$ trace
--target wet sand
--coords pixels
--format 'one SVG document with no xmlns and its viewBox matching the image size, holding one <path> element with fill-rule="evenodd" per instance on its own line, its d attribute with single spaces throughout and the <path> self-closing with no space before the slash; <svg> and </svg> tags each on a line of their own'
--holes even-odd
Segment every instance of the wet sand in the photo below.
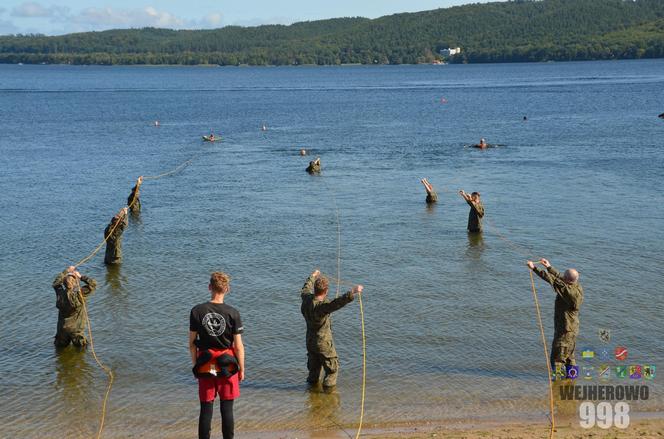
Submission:
<svg viewBox="0 0 664 439">
<path fill-rule="evenodd" d="M 407 423 L 397 424 L 390 426 L 370 426 L 363 428 L 361 437 L 375 439 L 384 438 L 435 439 L 485 439 L 489 438 L 504 439 L 534 439 L 549 438 L 549 426 L 544 423 L 498 423 L 484 422 L 480 424 L 458 423 L 433 423 L 415 425 Z M 556 428 L 555 438 L 562 439 L 590 438 L 594 439 L 609 438 L 613 439 L 664 438 L 664 419 L 641 419 L 632 421 L 628 429 L 622 430 L 615 428 L 604 430 L 596 427 L 588 430 L 584 430 L 576 424 L 565 424 Z M 284 439 L 327 438 L 331 439 L 344 438 L 354 438 L 357 431 L 351 428 L 346 430 L 290 431 L 254 432 L 246 432 L 236 431 L 236 436 L 248 439 Z"/>
</svg>

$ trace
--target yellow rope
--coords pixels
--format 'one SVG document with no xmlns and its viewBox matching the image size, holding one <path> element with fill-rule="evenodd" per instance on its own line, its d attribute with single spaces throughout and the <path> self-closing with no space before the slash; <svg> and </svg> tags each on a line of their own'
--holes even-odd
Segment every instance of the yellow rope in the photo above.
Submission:
<svg viewBox="0 0 664 439">
<path fill-rule="evenodd" d="M 82 265 L 86 263 L 94 257 L 101 249 L 106 243 L 117 227 L 121 221 L 116 221 L 116 222 L 109 232 L 104 238 L 100 244 L 89 254 L 74 265 L 77 268 Z M 192 157 L 181 164 L 174 169 L 165 173 L 153 176 L 144 176 L 142 181 L 149 180 L 156 180 L 173 174 L 178 172 L 188 165 L 196 158 L 198 154 Z M 126 206 L 128 210 L 134 205 L 138 198 L 135 193 L 134 196 L 130 204 Z"/>
<path fill-rule="evenodd" d="M 114 375 L 111 369 L 104 365 L 98 357 L 94 348 L 94 344 L 91 324 L 85 300 L 81 292 L 80 283 L 77 278 L 79 293 L 81 299 L 85 321 L 87 325 L 92 355 L 99 367 L 106 372 L 109 378 L 109 383 L 103 401 L 99 428 L 96 439 L 100 439 L 103 431 L 108 401 L 114 380 Z M 116 221 L 99 245 L 89 254 L 74 265 L 77 268 L 92 259 L 101 249 L 107 242 L 121 222 L 126 220 L 126 218 L 121 218 Z M 181 170 L 193 161 L 196 155 L 178 166 L 174 170 L 154 176 L 145 176 L 142 180 L 156 180 L 173 174 Z M 130 203 L 126 206 L 127 210 L 126 216 L 129 210 L 136 202 L 139 199 L 135 192 Z M 136 188 L 138 193 L 140 185 Z"/>
<path fill-rule="evenodd" d="M 541 317 L 539 302 L 532 272 L 532 270 L 529 270 L 530 277 L 533 296 L 536 309 L 537 317 L 542 340 L 543 347 L 547 366 L 550 407 L 550 414 L 551 424 L 549 438 L 550 439 L 554 437 L 555 426 L 554 407 L 554 400 L 552 382 L 552 374 L 550 360 L 545 337 L 543 325 Z"/>
<path fill-rule="evenodd" d="M 362 391 L 361 395 L 360 416 L 359 423 L 355 439 L 359 438 L 361 433 L 363 421 L 365 401 L 366 385 L 366 343 L 365 326 L 362 296 L 361 292 L 358 296 L 359 300 L 359 304 L 361 320 L 362 336 Z"/>
<path fill-rule="evenodd" d="M 156 180 L 176 173 L 183 169 L 187 166 L 196 158 L 198 154 L 196 154 L 189 159 L 184 162 L 176 167 L 176 168 L 170 171 L 166 172 L 162 174 L 151 176 L 145 176 L 144 175 L 143 180 Z"/>
<path fill-rule="evenodd" d="M 114 380 L 114 375 L 111 369 L 104 365 L 99 359 L 94 348 L 94 344 L 91 324 L 87 310 L 85 299 L 82 294 L 80 282 L 76 277 L 78 285 L 79 295 L 81 302 L 90 340 L 90 346 L 93 357 L 98 365 L 107 373 L 109 380 L 106 392 L 103 401 L 100 420 L 100 423 L 97 435 L 97 439 L 100 439 L 102 435 L 105 419 L 107 407 L 107 403 Z"/>
<path fill-rule="evenodd" d="M 355 439 L 359 438 L 361 433 L 363 421 L 365 403 L 366 387 L 366 345 L 365 324 L 362 297 L 361 292 L 358 296 L 361 321 L 362 341 L 362 385 L 361 392 L 360 415 L 357 432 L 356 433 Z M 333 200 L 336 214 L 337 226 L 337 256 L 336 297 L 338 297 L 342 283 L 340 276 L 341 252 L 341 241 L 340 218 L 335 192 L 332 189 Z"/>
</svg>

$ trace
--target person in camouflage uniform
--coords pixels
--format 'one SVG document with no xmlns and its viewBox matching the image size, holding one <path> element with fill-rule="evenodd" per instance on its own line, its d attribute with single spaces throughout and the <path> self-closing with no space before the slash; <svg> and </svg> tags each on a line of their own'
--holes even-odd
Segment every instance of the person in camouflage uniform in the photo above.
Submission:
<svg viewBox="0 0 664 439">
<path fill-rule="evenodd" d="M 139 175 L 136 185 L 132 189 L 130 194 L 127 200 L 127 205 L 131 213 L 135 215 L 139 214 L 141 210 L 140 193 L 140 187 L 143 181 L 143 177 Z"/>
<path fill-rule="evenodd" d="M 554 336 L 551 351 L 551 363 L 554 371 L 560 370 L 564 367 L 575 365 L 575 360 L 574 356 L 577 336 L 579 332 L 579 315 L 580 307 L 583 301 L 583 289 L 578 282 L 579 274 L 576 269 L 568 269 L 562 275 L 545 259 L 539 260 L 546 270 L 536 267 L 532 261 L 527 261 L 527 266 L 541 278 L 551 285 L 556 293 L 554 317 Z"/>
<path fill-rule="evenodd" d="M 428 179 L 424 178 L 420 180 L 424 186 L 427 193 L 426 199 L 426 203 L 428 204 L 432 204 L 437 202 L 438 200 L 437 194 L 433 187 L 428 181 Z"/>
<path fill-rule="evenodd" d="M 89 277 L 80 275 L 74 266 L 70 266 L 68 269 L 57 275 L 52 285 L 56 294 L 56 306 L 59 310 L 56 334 L 54 338 L 54 344 L 58 347 L 66 347 L 71 343 L 78 347 L 84 347 L 87 343 L 84 333 L 85 327 L 85 323 L 83 313 L 83 300 L 96 289 L 96 281 Z M 80 286 L 81 281 L 86 285 Z"/>
<path fill-rule="evenodd" d="M 105 228 L 104 237 L 106 240 L 106 249 L 104 263 L 107 264 L 118 264 L 122 262 L 122 234 L 128 223 L 127 212 L 129 208 L 125 207 L 118 212 L 112 219 L 108 226 Z"/>
<path fill-rule="evenodd" d="M 309 174 L 316 174 L 321 172 L 321 162 L 319 157 L 314 160 L 309 162 L 309 164 L 306 170 Z"/>
<path fill-rule="evenodd" d="M 331 324 L 331 313 L 340 309 L 354 300 L 355 296 L 363 291 L 362 285 L 357 285 L 345 294 L 332 300 L 327 299 L 328 287 L 328 279 L 320 275 L 320 270 L 315 270 L 307 279 L 301 291 L 301 310 L 307 325 L 306 342 L 307 354 L 308 358 L 307 365 L 309 372 L 307 380 L 308 384 L 316 384 L 320 381 L 321 370 L 324 370 L 323 386 L 328 388 L 336 385 L 339 366 L 338 358 L 333 339 Z"/>
<path fill-rule="evenodd" d="M 479 192 L 474 192 L 470 195 L 460 189 L 459 193 L 470 206 L 471 208 L 469 213 L 467 229 L 472 233 L 482 233 L 482 219 L 485 213 L 483 205 L 481 201 Z"/>
</svg>

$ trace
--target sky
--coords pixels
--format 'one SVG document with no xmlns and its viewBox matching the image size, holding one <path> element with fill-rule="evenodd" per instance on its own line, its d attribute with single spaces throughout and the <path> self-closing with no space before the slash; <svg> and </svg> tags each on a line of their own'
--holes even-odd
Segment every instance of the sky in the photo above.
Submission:
<svg viewBox="0 0 664 439">
<path fill-rule="evenodd" d="M 20 33 L 39 33 L 49 35 L 120 28 L 137 28 L 149 26 L 177 29 L 192 29 L 215 28 L 231 25 L 250 26 L 265 24 L 288 24 L 299 21 L 339 17 L 358 16 L 372 18 L 402 12 L 413 12 L 447 7 L 474 2 L 482 2 L 486 0 L 313 0 L 114 0 L 1 0 L 0 5 L 0 35 Z"/>
</svg>

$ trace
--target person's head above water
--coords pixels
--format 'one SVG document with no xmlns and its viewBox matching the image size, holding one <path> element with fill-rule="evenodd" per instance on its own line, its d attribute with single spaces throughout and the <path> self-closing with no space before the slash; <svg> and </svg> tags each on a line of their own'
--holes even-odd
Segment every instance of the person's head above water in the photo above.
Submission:
<svg viewBox="0 0 664 439">
<path fill-rule="evenodd" d="M 307 153 L 306 149 L 301 149 L 300 151 L 300 155 L 303 156 L 307 155 Z"/>
<path fill-rule="evenodd" d="M 577 282 L 579 278 L 579 274 L 577 270 L 572 268 L 565 270 L 563 274 L 563 279 L 566 283 L 571 284 L 573 284 Z"/>
</svg>

